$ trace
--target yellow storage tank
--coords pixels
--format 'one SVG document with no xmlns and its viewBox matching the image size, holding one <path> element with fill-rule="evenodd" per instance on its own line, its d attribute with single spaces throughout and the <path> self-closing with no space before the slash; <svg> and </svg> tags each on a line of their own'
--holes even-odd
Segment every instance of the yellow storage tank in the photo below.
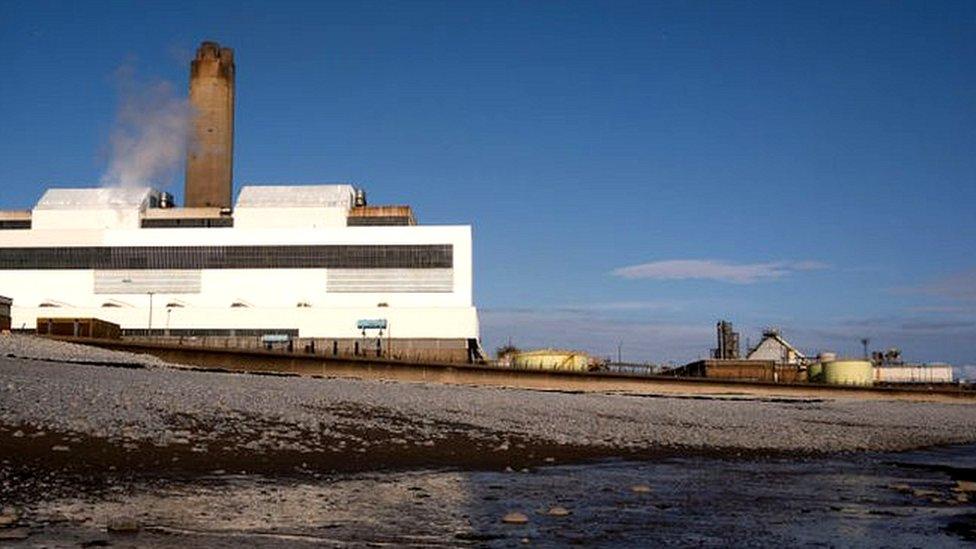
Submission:
<svg viewBox="0 0 976 549">
<path fill-rule="evenodd" d="M 558 370 L 565 371 L 587 371 L 589 367 L 589 356 L 582 352 L 551 349 L 537 350 L 517 353 L 512 358 L 512 367 L 518 369 Z"/>
<path fill-rule="evenodd" d="M 823 363 L 823 379 L 825 383 L 839 385 L 850 385 L 869 386 L 873 384 L 874 376 L 874 370 L 873 366 L 869 361 L 863 360 L 836 360 Z"/>
<path fill-rule="evenodd" d="M 810 363 L 807 368 L 808 382 L 819 383 L 824 383 L 823 365 L 828 362 L 832 362 L 837 360 L 837 355 L 833 352 L 821 352 L 818 356 L 815 362 Z"/>
</svg>

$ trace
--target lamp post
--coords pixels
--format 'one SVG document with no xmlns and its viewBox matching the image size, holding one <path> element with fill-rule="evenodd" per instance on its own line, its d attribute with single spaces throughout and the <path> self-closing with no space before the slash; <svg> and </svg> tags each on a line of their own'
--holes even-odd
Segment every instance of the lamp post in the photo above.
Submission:
<svg viewBox="0 0 976 549">
<path fill-rule="evenodd" d="M 153 308 L 153 299 L 154 291 L 146 291 L 149 298 L 149 312 L 148 316 L 147 337 L 151 337 L 152 324 Z M 133 280 L 129 277 L 121 278 L 121 283 L 126 284 L 131 286 L 133 284 Z M 167 319 L 167 329 L 168 327 L 168 317 Z"/>
<path fill-rule="evenodd" d="M 147 337 L 151 337 L 152 326 L 153 308 L 153 298 L 154 292 L 151 291 L 147 292 L 149 298 L 149 309 L 148 324 Z"/>
</svg>

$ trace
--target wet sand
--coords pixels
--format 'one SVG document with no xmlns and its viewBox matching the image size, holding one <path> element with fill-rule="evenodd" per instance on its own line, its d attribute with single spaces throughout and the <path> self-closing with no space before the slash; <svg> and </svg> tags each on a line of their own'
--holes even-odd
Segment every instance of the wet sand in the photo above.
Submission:
<svg viewBox="0 0 976 549">
<path fill-rule="evenodd" d="M 548 464 L 523 470 L 446 467 L 352 473 L 291 472 L 267 475 L 215 470 L 201 475 L 152 471 L 73 476 L 60 471 L 43 480 L 47 495 L 26 505 L 16 528 L 29 537 L 16 543 L 29 545 L 205 547 L 386 546 L 440 547 L 469 546 L 686 546 L 690 547 L 765 546 L 951 547 L 976 542 L 976 511 L 972 481 L 976 480 L 976 445 L 896 454 L 860 454 L 842 457 L 725 459 L 702 457 L 626 461 L 614 460 L 570 465 Z M 134 527 L 132 532 L 111 532 L 109 525 L 121 518 Z M 523 524 L 506 524 L 502 518 L 511 512 L 524 514 Z M 25 481 L 4 473 L 3 485 Z"/>
</svg>

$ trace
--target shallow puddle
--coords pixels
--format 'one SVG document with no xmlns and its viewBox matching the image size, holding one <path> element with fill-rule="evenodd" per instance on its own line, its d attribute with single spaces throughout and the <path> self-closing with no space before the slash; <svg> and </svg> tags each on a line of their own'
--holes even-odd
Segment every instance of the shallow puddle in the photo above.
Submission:
<svg viewBox="0 0 976 549">
<path fill-rule="evenodd" d="M 660 545 L 709 546 L 748 545 L 775 546 L 843 545 L 848 546 L 952 546 L 973 540 L 976 494 L 958 490 L 976 478 L 976 445 L 894 454 L 865 454 L 818 459 L 756 459 L 670 458 L 652 462 L 606 462 L 567 466 L 548 466 L 522 471 L 478 471 L 432 470 L 321 476 L 268 477 L 219 473 L 201 477 L 144 480 L 124 483 L 97 497 L 62 498 L 33 505 L 27 516 L 33 525 L 25 544 L 51 543 L 177 546 L 299 546 L 303 545 L 480 546 L 564 546 L 568 544 L 644 546 Z M 105 532 L 110 518 L 131 516 L 139 525 L 139 532 L 126 534 Z M 515 525 L 501 519 L 513 512 L 524 514 L 527 521 Z"/>
</svg>

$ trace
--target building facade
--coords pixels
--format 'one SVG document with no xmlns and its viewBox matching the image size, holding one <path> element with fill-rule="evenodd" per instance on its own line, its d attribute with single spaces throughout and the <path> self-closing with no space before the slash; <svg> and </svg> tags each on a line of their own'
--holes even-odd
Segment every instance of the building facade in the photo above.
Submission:
<svg viewBox="0 0 976 549">
<path fill-rule="evenodd" d="M 0 331 L 6 331 L 11 329 L 12 322 L 11 315 L 12 300 L 4 296 L 0 296 Z"/>
<path fill-rule="evenodd" d="M 248 347 L 286 335 L 289 342 L 320 353 L 367 354 L 416 359 L 471 360 L 480 357 L 478 316 L 472 301 L 472 247 L 470 226 L 417 226 L 408 207 L 372 208 L 360 200 L 362 193 L 349 185 L 313 185 L 309 186 L 245 186 L 233 208 L 172 208 L 163 193 L 147 188 L 49 189 L 29 214 L 6 214 L 19 222 L 0 225 L 0 291 L 14 299 L 11 313 L 13 329 L 33 329 L 38 317 L 96 318 L 121 325 L 124 335 L 178 338 Z M 370 218 L 380 220 L 374 224 L 361 222 Z"/>
<path fill-rule="evenodd" d="M 874 380 L 878 383 L 905 384 L 954 384 L 953 368 L 948 364 L 931 364 L 927 365 L 913 364 L 878 366 L 874 367 Z"/>
<path fill-rule="evenodd" d="M 747 353 L 746 360 L 755 360 L 772 361 L 777 364 L 788 364 L 793 365 L 802 363 L 806 361 L 806 356 L 785 340 L 777 330 L 765 330 L 761 341 Z"/>
</svg>

